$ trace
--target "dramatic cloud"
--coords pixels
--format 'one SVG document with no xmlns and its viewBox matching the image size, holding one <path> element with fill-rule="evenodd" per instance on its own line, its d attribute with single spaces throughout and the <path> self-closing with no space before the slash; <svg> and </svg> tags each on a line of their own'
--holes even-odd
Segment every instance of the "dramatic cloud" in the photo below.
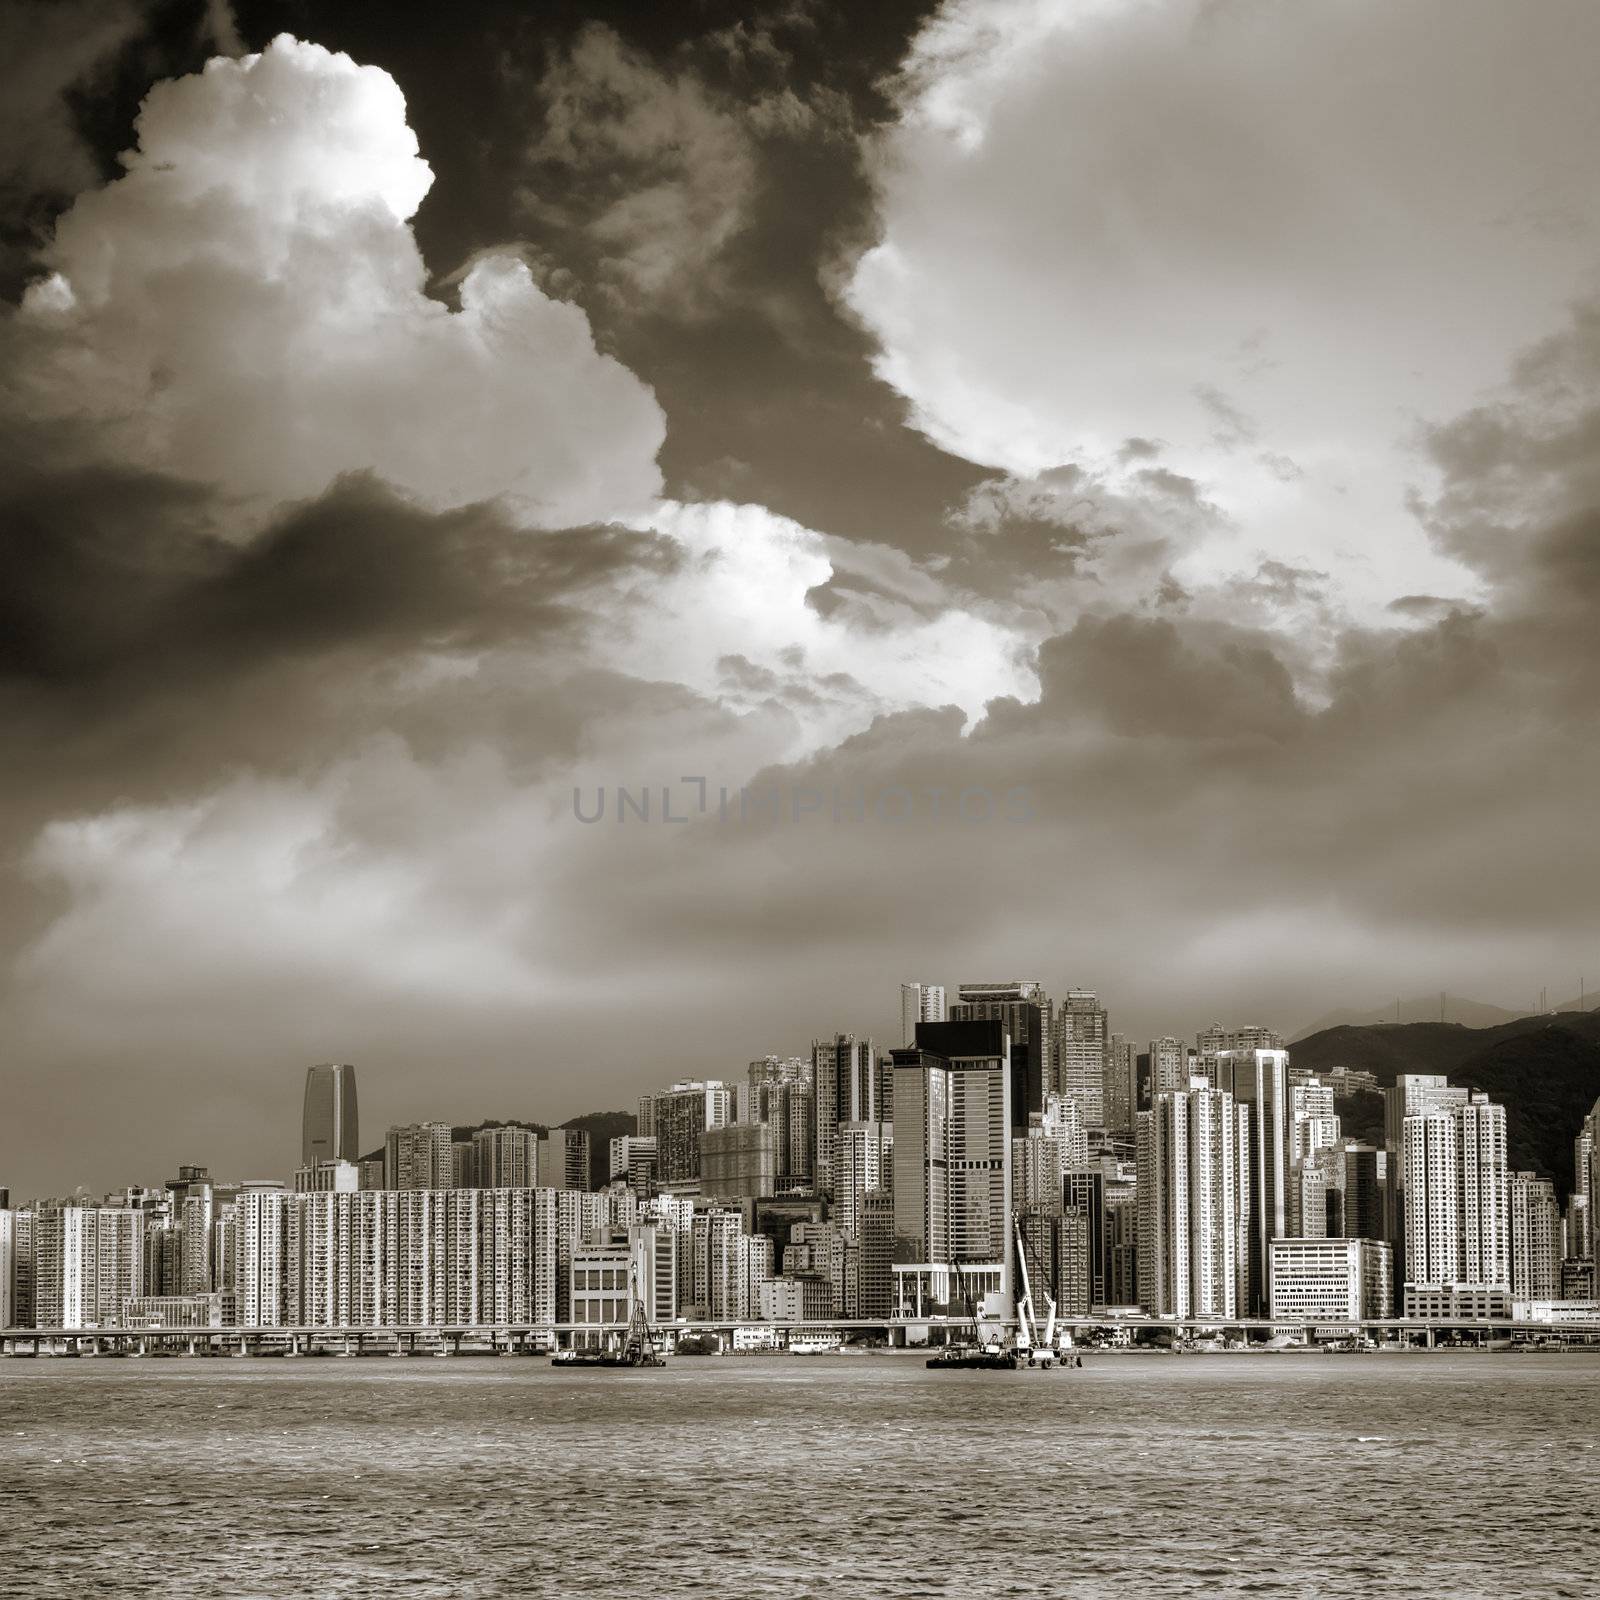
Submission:
<svg viewBox="0 0 1600 1600">
<path fill-rule="evenodd" d="M 1497 378 L 1511 352 L 1550 328 L 1596 264 L 1592 60 L 1600 49 L 1600 11 L 1558 0 L 1509 9 L 1493 0 L 1431 0 L 1413 5 L 1318 0 L 1294 7 L 1131 0 L 950 0 L 917 40 L 898 84 L 902 119 L 875 144 L 881 238 L 858 262 L 845 299 L 879 341 L 878 371 L 910 400 L 914 423 L 945 449 L 1023 477 L 1071 463 L 1116 478 L 1128 439 L 1154 441 L 1162 464 L 1193 481 L 1224 516 L 1175 567 L 1185 583 L 1253 570 L 1261 556 L 1330 572 L 1350 605 L 1371 617 L 1399 593 L 1473 593 L 1472 578 L 1435 554 L 1404 508 L 1407 482 L 1424 470 L 1407 452 L 1420 420 L 1454 414 Z"/>
<path fill-rule="evenodd" d="M 458 311 L 425 295 L 425 270 L 407 222 L 431 185 L 397 87 L 386 73 L 284 36 L 259 55 L 211 62 L 203 74 L 155 86 L 145 104 L 123 178 L 83 197 L 59 222 L 47 259 L 54 271 L 31 288 L 4 335 L 16 372 L 11 399 L 35 424 L 58 430 L 57 451 L 79 450 L 92 429 L 94 451 L 148 469 L 177 473 L 262 503 L 318 494 L 342 472 L 368 469 L 439 508 L 503 495 L 526 521 L 555 527 L 639 508 L 656 492 L 663 419 L 651 395 L 629 372 L 596 351 L 584 313 L 541 292 L 523 261 L 507 255 L 479 258 L 460 283 Z"/>
</svg>

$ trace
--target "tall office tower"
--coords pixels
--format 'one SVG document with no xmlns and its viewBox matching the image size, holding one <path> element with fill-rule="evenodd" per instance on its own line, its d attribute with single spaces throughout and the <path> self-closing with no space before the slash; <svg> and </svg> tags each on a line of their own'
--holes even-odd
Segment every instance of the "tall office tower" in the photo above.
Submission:
<svg viewBox="0 0 1600 1600">
<path fill-rule="evenodd" d="M 16 1215 L 7 1204 L 0 1208 L 0 1329 L 18 1326 L 15 1299 L 16 1233 Z M 9 1192 L 3 1197 L 9 1203 Z"/>
<path fill-rule="evenodd" d="M 744 1120 L 770 1124 L 777 1132 L 777 1192 L 813 1189 L 817 1135 L 814 1063 L 805 1058 L 768 1056 L 748 1063 L 748 1089 L 742 1098 Z"/>
<path fill-rule="evenodd" d="M 1406 1116 L 1403 1124 L 1405 1191 L 1404 1229 L 1405 1233 L 1404 1284 L 1441 1287 L 1461 1280 L 1461 1193 L 1459 1121 L 1448 1109 L 1437 1109 Z"/>
<path fill-rule="evenodd" d="M 40 1207 L 35 1217 L 35 1324 L 40 1327 L 91 1328 L 117 1326 L 124 1301 L 141 1296 L 143 1281 L 143 1213 L 135 1208 L 52 1204 Z"/>
<path fill-rule="evenodd" d="M 1245 1269 L 1248 1183 L 1248 1125 L 1239 1115 L 1232 1095 L 1195 1078 L 1187 1091 L 1167 1091 L 1157 1096 L 1153 1111 L 1142 1114 L 1138 1135 L 1138 1199 L 1141 1302 L 1152 1315 L 1238 1315 L 1240 1292 L 1249 1284 Z"/>
<path fill-rule="evenodd" d="M 1071 1171 L 1066 1175 L 1063 1186 L 1066 1209 L 1076 1209 L 1083 1214 L 1086 1233 L 1088 1310 L 1108 1305 L 1109 1268 L 1106 1206 L 1107 1178 L 1102 1164 Z"/>
<path fill-rule="evenodd" d="M 1071 989 L 1060 1004 L 1056 1026 L 1057 1048 L 1056 1090 L 1077 1103 L 1086 1128 L 1095 1129 L 1105 1127 L 1104 1084 L 1109 1017 L 1093 991 Z"/>
<path fill-rule="evenodd" d="M 1290 1089 L 1291 1121 L 1291 1160 L 1300 1161 L 1321 1149 L 1336 1144 L 1340 1137 L 1340 1123 L 1335 1111 L 1334 1089 L 1313 1078 L 1305 1082 L 1292 1085 Z"/>
<path fill-rule="evenodd" d="M 857 1294 L 855 1314 L 862 1319 L 888 1319 L 894 1310 L 894 1196 L 888 1188 L 868 1192 L 862 1199 L 858 1216 L 859 1252 L 857 1270 Z"/>
<path fill-rule="evenodd" d="M 915 1043 L 915 1030 L 918 1023 L 942 1021 L 946 1020 L 945 990 L 943 986 L 913 982 L 901 984 L 902 1047 L 912 1047 Z"/>
<path fill-rule="evenodd" d="M 242 1184 L 233 1202 L 231 1287 L 235 1298 L 237 1322 L 243 1326 L 284 1326 L 283 1282 L 284 1278 L 283 1242 L 287 1198 L 282 1183 L 266 1181 Z"/>
<path fill-rule="evenodd" d="M 538 1168 L 539 1136 L 533 1129 L 510 1123 L 503 1126 L 481 1128 L 474 1131 L 470 1141 L 473 1184 L 467 1185 L 487 1189 L 540 1187 Z M 548 1187 L 563 1187 L 556 1183 Z"/>
<path fill-rule="evenodd" d="M 384 1151 L 384 1188 L 397 1190 L 429 1190 L 451 1188 L 454 1175 L 451 1126 L 443 1123 L 426 1122 L 413 1125 L 391 1126 L 386 1133 Z"/>
<path fill-rule="evenodd" d="M 1462 1281 L 1468 1284 L 1511 1288 L 1509 1197 L 1505 1110 L 1479 1091 L 1470 1091 L 1468 1103 L 1459 1110 L 1462 1237 Z"/>
<path fill-rule="evenodd" d="M 1236 1105 L 1246 1108 L 1249 1131 L 1250 1178 L 1248 1200 L 1249 1223 L 1248 1292 L 1240 1314 L 1267 1315 L 1270 1303 L 1270 1240 L 1287 1236 L 1290 1171 L 1290 1136 L 1287 1085 L 1288 1051 L 1276 1048 L 1225 1049 L 1216 1053 L 1217 1087 L 1232 1094 Z"/>
<path fill-rule="evenodd" d="M 811 1048 L 816 1098 L 816 1151 L 814 1167 L 815 1188 L 818 1194 L 831 1199 L 835 1185 L 835 1154 L 838 1126 L 842 1121 L 881 1121 L 883 1102 L 878 1059 L 871 1040 L 841 1033 L 828 1040 L 815 1040 Z"/>
<path fill-rule="evenodd" d="M 1344 1165 L 1343 1188 L 1343 1237 L 1390 1241 L 1394 1236 L 1393 1210 L 1395 1193 L 1393 1174 L 1395 1157 L 1386 1149 L 1347 1140 L 1342 1143 L 1341 1153 Z"/>
<path fill-rule="evenodd" d="M 860 1238 L 863 1205 L 868 1194 L 887 1187 L 885 1154 L 893 1147 L 893 1125 L 874 1120 L 852 1120 L 840 1124 L 838 1130 L 833 1215 L 851 1238 Z"/>
<path fill-rule="evenodd" d="M 685 1192 L 697 1190 L 700 1180 L 700 1136 L 706 1128 L 723 1126 L 732 1119 L 733 1091 L 720 1080 L 688 1080 L 640 1097 L 637 1124 L 639 1135 L 656 1137 L 658 1156 L 657 1181 L 662 1189 Z"/>
<path fill-rule="evenodd" d="M 590 1138 L 587 1129 L 557 1128 L 540 1137 L 538 1144 L 537 1186 L 588 1192 L 591 1188 L 591 1161 Z"/>
<path fill-rule="evenodd" d="M 1012 1300 L 1010 1226 L 1012 1203 L 1010 1159 L 1011 1109 L 1010 1039 L 1002 1022 L 989 1020 L 920 1024 L 915 1048 L 893 1052 L 895 1124 L 894 1180 L 896 1305 L 917 1316 L 931 1305 L 961 1305 L 962 1291 L 950 1270 L 952 1262 L 969 1263 L 968 1282 L 974 1293 L 994 1291 L 1007 1306 Z"/>
<path fill-rule="evenodd" d="M 355 1066 L 347 1064 L 316 1064 L 307 1070 L 303 1104 L 301 1166 L 315 1167 L 319 1162 L 333 1160 L 357 1161 L 360 1155 Z"/>
<path fill-rule="evenodd" d="M 1150 1094 L 1173 1091 L 1186 1090 L 1194 1074 L 1194 1052 L 1172 1035 L 1149 1042 Z"/>
<path fill-rule="evenodd" d="M 181 1164 L 177 1177 L 165 1184 L 171 1202 L 172 1224 L 178 1256 L 175 1272 L 167 1274 L 165 1293 L 190 1296 L 210 1293 L 216 1285 L 213 1257 L 213 1230 L 216 1217 L 216 1195 L 207 1167 Z"/>
<path fill-rule="evenodd" d="M 1114 1133 L 1130 1135 L 1134 1127 L 1136 1056 L 1134 1042 L 1122 1034 L 1111 1034 L 1106 1045 L 1102 1101 L 1106 1128 Z"/>
<path fill-rule="evenodd" d="M 1025 1132 L 1029 1114 L 1043 1109 L 1044 1095 L 1055 1087 L 1056 1028 L 1053 1003 L 1036 980 L 959 985 L 957 1002 L 949 1007 L 949 1020 L 963 1022 L 998 1021 L 1005 1027 L 1011 1042 L 1011 1078 L 1010 1097 L 1014 1131 Z"/>
<path fill-rule="evenodd" d="M 1511 1173 L 1509 1183 L 1509 1208 L 1511 1287 L 1514 1301 L 1558 1299 L 1560 1284 L 1560 1218 L 1554 1183 L 1541 1175 L 1525 1171 Z"/>
<path fill-rule="evenodd" d="M 777 1170 L 777 1130 L 771 1123 L 743 1123 L 733 1122 L 720 1127 L 706 1129 L 701 1135 L 701 1173 L 700 1192 L 709 1199 L 728 1205 L 770 1197 L 776 1192 Z"/>
</svg>

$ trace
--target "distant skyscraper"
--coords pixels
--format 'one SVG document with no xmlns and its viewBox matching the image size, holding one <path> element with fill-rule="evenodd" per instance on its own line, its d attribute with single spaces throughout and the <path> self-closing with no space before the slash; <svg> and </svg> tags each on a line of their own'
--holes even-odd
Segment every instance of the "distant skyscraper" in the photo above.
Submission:
<svg viewBox="0 0 1600 1600">
<path fill-rule="evenodd" d="M 189 1296 L 209 1294 L 217 1285 L 213 1254 L 213 1230 L 216 1219 L 216 1194 L 207 1167 L 182 1165 L 176 1178 L 165 1184 L 170 1203 L 172 1235 L 178 1257 L 166 1275 L 165 1293 Z"/>
<path fill-rule="evenodd" d="M 334 1160 L 357 1161 L 360 1157 L 359 1133 L 355 1068 L 349 1064 L 319 1064 L 309 1068 L 306 1077 L 303 1108 L 301 1165 L 314 1168 L 319 1162 Z"/>
<path fill-rule="evenodd" d="M 777 1190 L 777 1128 L 769 1122 L 731 1123 L 703 1130 L 700 1136 L 701 1193 L 709 1199 L 729 1204 L 771 1197 Z"/>
<path fill-rule="evenodd" d="M 838 1127 L 833 1215 L 852 1238 L 860 1240 L 863 1208 L 867 1194 L 886 1187 L 887 1152 L 892 1149 L 893 1126 L 873 1119 L 842 1122 Z"/>
<path fill-rule="evenodd" d="M 541 1187 L 563 1190 L 589 1191 L 590 1187 L 590 1147 L 588 1131 L 581 1129 L 557 1128 L 539 1137 L 537 1149 L 537 1177 L 529 1179 Z"/>
<path fill-rule="evenodd" d="M 0 1207 L 0 1329 L 18 1325 L 15 1304 L 16 1215 L 8 1206 Z"/>
<path fill-rule="evenodd" d="M 748 1121 L 772 1124 L 776 1132 L 777 1192 L 813 1189 L 816 1148 L 816 1105 L 814 1064 L 809 1058 L 768 1056 L 748 1063 L 748 1086 L 741 1097 L 742 1115 Z"/>
<path fill-rule="evenodd" d="M 901 984 L 902 1036 L 902 1047 L 914 1046 L 915 1040 L 915 1028 L 919 1022 L 946 1021 L 944 986 L 912 982 Z"/>
</svg>

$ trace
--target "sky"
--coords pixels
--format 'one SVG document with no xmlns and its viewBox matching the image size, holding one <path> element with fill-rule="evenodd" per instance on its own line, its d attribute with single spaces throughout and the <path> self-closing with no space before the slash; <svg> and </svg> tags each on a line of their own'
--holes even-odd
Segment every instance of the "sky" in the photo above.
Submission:
<svg viewBox="0 0 1600 1600">
<path fill-rule="evenodd" d="M 288 1176 L 306 1064 L 355 1061 L 368 1146 L 391 1121 L 560 1120 L 843 1030 L 898 1043 L 898 984 L 1023 978 L 1096 989 L 1136 1040 L 1219 1021 L 1280 1026 L 1439 989 L 1521 1010 L 1596 978 L 1600 546 L 1600 108 L 1590 86 L 1600 13 L 1585 1 L 962 0 L 665 6 L 22 0 L 0 22 L 0 400 L 0 1052 L 0 1181 L 22 1195 L 158 1181 L 189 1161 L 232 1176 Z"/>
</svg>

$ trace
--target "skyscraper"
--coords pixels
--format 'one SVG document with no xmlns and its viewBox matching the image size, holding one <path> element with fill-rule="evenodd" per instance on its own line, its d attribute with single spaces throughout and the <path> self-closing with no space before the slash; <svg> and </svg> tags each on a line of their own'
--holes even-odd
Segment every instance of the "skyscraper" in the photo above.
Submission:
<svg viewBox="0 0 1600 1600">
<path fill-rule="evenodd" d="M 1228 1048 L 1216 1052 L 1216 1087 L 1232 1093 L 1235 1102 L 1248 1110 L 1250 1178 L 1248 1200 L 1249 1229 L 1247 1305 L 1240 1311 L 1265 1316 L 1270 1304 L 1270 1240 L 1287 1236 L 1289 1215 L 1290 1135 L 1287 1083 L 1288 1052 L 1280 1048 Z"/>
<path fill-rule="evenodd" d="M 915 1044 L 915 1028 L 919 1022 L 946 1021 L 944 986 L 912 982 L 901 984 L 902 1047 L 909 1047 Z"/>
<path fill-rule="evenodd" d="M 1510 1182 L 1506 1163 L 1505 1110 L 1479 1091 L 1469 1091 L 1465 1103 L 1449 1105 L 1405 1117 L 1405 1288 L 1451 1291 L 1497 1290 L 1509 1297 L 1511 1282 Z"/>
<path fill-rule="evenodd" d="M 1056 1086 L 1059 1092 L 1076 1102 L 1085 1128 L 1105 1127 L 1104 1090 L 1108 1016 L 1093 990 L 1071 989 L 1061 1003 L 1057 1023 L 1057 1063 Z"/>
<path fill-rule="evenodd" d="M 307 1070 L 303 1106 L 301 1166 L 314 1168 L 319 1162 L 335 1160 L 357 1161 L 360 1154 L 355 1067 L 350 1064 L 317 1064 Z"/>
<path fill-rule="evenodd" d="M 1015 1132 L 1026 1132 L 1029 1114 L 1043 1110 L 1044 1095 L 1056 1087 L 1054 1066 L 1055 1026 L 1053 1003 L 1036 980 L 1015 980 L 996 983 L 960 984 L 957 1002 L 948 1008 L 951 1022 L 999 1021 L 1010 1038 L 1010 1101 Z"/>
<path fill-rule="evenodd" d="M 973 1269 L 967 1280 L 973 1291 L 996 1290 L 1005 1304 L 1011 1300 L 1010 1038 L 1000 1021 L 987 1021 L 919 1024 L 916 1048 L 893 1052 L 895 1126 L 894 1181 L 896 1303 L 902 1314 L 916 1316 L 962 1301 L 952 1264 L 960 1262 Z"/>
<path fill-rule="evenodd" d="M 536 1176 L 529 1179 L 540 1187 L 568 1190 L 586 1191 L 590 1190 L 590 1147 L 588 1131 L 581 1129 L 557 1128 L 538 1138 Z"/>
<path fill-rule="evenodd" d="M 1524 1171 L 1510 1175 L 1510 1227 L 1512 1295 L 1514 1300 L 1553 1300 L 1560 1296 L 1560 1220 L 1554 1182 L 1538 1174 Z"/>
<path fill-rule="evenodd" d="M 1247 1108 L 1236 1107 L 1233 1095 L 1196 1078 L 1189 1089 L 1156 1094 L 1153 1110 L 1140 1115 L 1137 1139 L 1138 1163 L 1137 1203 L 1140 1302 L 1151 1315 L 1239 1315 L 1241 1298 L 1248 1290 L 1249 1153 L 1250 1135 Z"/>
<path fill-rule="evenodd" d="M 837 1131 L 840 1122 L 885 1120 L 885 1093 L 881 1082 L 879 1062 L 870 1038 L 860 1039 L 842 1032 L 829 1039 L 814 1040 L 812 1047 L 813 1080 L 815 1085 L 816 1129 L 814 1180 L 817 1193 L 830 1198 L 834 1192 Z"/>
<path fill-rule="evenodd" d="M 140 1296 L 143 1288 L 143 1213 L 134 1207 L 67 1205 L 44 1205 L 37 1212 L 34 1231 L 36 1324 L 41 1327 L 89 1328 L 117 1326 L 124 1301 Z"/>
<path fill-rule="evenodd" d="M 777 1192 L 812 1189 L 816 1149 L 816 1108 L 814 1064 L 808 1058 L 768 1056 L 748 1063 L 748 1089 L 741 1095 L 742 1116 L 749 1121 L 772 1124 L 776 1135 Z"/>
<path fill-rule="evenodd" d="M 243 1326 L 281 1326 L 284 1322 L 283 1286 L 284 1280 L 283 1244 L 286 1197 L 283 1185 L 277 1182 L 253 1182 L 242 1185 L 234 1201 L 231 1277 L 238 1323 Z"/>
</svg>

